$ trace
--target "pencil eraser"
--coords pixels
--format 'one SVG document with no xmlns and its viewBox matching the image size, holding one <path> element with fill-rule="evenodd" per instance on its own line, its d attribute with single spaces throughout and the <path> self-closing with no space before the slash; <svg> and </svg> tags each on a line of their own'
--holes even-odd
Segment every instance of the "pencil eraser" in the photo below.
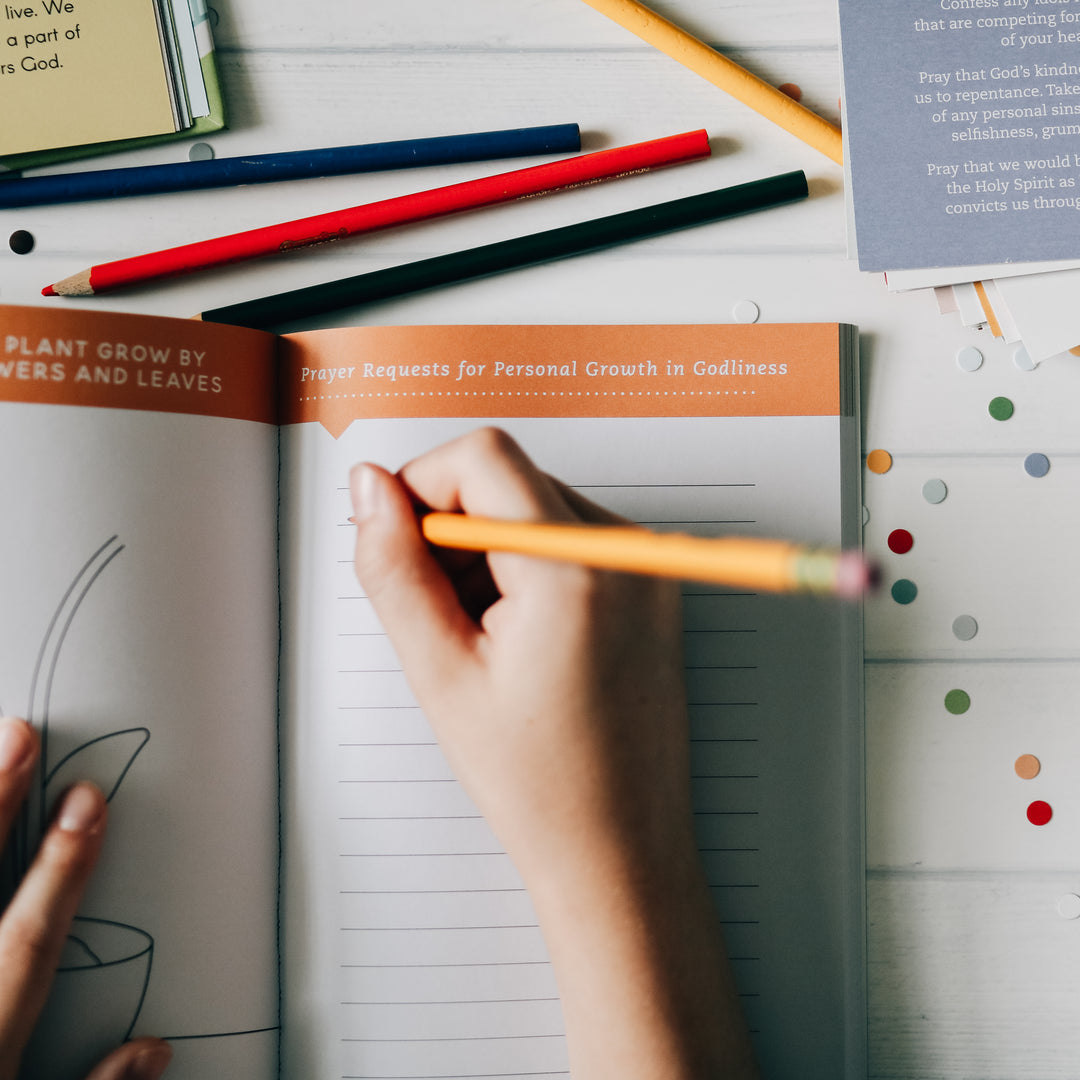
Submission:
<svg viewBox="0 0 1080 1080">
<path fill-rule="evenodd" d="M 881 579 L 880 571 L 877 565 L 866 560 L 861 553 L 854 551 L 845 551 L 838 556 L 836 565 L 835 590 L 837 596 L 848 599 L 857 598 L 877 587 Z"/>
</svg>

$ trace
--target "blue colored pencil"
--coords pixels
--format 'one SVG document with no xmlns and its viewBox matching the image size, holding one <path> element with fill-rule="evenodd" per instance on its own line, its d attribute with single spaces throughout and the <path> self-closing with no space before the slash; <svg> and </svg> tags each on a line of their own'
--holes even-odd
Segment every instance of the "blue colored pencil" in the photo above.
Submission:
<svg viewBox="0 0 1080 1080">
<path fill-rule="evenodd" d="M 580 151 L 580 132 L 577 124 L 565 124 L 269 154 L 49 175 L 0 181 L 0 209 L 101 199 L 315 177 L 524 156 L 566 153 Z"/>
</svg>

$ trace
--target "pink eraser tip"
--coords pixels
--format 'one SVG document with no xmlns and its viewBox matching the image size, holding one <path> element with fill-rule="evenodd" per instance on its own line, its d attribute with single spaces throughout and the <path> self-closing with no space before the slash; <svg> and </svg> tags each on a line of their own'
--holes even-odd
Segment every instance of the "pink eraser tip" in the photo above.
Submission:
<svg viewBox="0 0 1080 1080">
<path fill-rule="evenodd" d="M 58 295 L 52 285 L 48 285 L 41 289 L 41 294 L 44 296 L 53 296 Z"/>
<path fill-rule="evenodd" d="M 881 569 L 877 564 L 867 561 L 862 554 L 856 551 L 842 552 L 837 560 L 835 584 L 835 591 L 838 596 L 845 598 L 856 598 L 867 592 L 875 590 L 880 584 L 882 578 Z"/>
</svg>

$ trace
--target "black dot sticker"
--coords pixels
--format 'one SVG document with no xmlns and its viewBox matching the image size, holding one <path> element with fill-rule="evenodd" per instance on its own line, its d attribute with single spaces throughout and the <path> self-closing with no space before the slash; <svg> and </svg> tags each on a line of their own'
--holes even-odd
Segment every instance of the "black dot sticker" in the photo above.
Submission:
<svg viewBox="0 0 1080 1080">
<path fill-rule="evenodd" d="M 35 244 L 35 239 L 32 233 L 25 230 L 17 230 L 10 235 L 8 243 L 10 248 L 14 253 L 22 255 L 30 253 L 33 249 Z"/>
</svg>

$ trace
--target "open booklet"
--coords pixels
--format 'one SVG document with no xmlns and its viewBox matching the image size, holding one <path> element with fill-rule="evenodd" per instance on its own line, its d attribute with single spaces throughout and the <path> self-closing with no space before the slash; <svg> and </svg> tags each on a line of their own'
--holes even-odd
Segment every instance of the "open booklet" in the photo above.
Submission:
<svg viewBox="0 0 1080 1080">
<path fill-rule="evenodd" d="M 819 544 L 858 544 L 860 507 L 856 331 L 847 325 L 362 327 L 281 336 L 194 321 L 71 310 L 0 307 L 0 596 L 0 710 L 25 715 L 42 731 L 45 759 L 6 865 L 5 888 L 23 871 L 49 805 L 72 778 L 91 776 L 111 795 L 109 835 L 28 1064 L 28 1075 L 75 1079 L 97 1055 L 128 1035 L 161 1034 L 175 1045 L 170 1077 L 566 1077 L 567 1065 L 557 991 L 529 899 L 514 868 L 450 772 L 352 570 L 347 475 L 352 462 L 372 459 L 390 468 L 485 421 L 504 425 L 543 466 L 592 499 L 656 530 L 777 535 Z M 699 845 L 766 1078 L 856 1078 L 865 1075 L 861 647 L 858 605 L 689 584 L 683 588 L 694 795 Z"/>
</svg>

